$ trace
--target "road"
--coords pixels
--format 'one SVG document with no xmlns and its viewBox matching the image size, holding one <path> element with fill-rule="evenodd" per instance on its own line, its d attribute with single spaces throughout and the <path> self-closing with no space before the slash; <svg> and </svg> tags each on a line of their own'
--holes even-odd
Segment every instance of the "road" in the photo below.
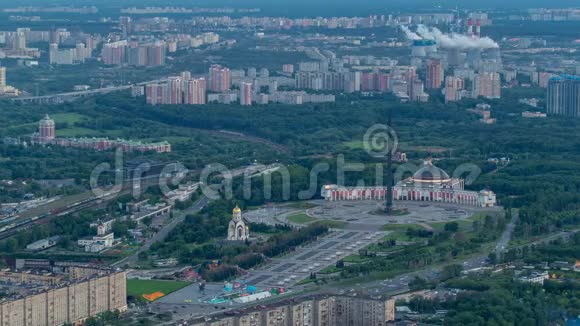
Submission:
<svg viewBox="0 0 580 326">
<path fill-rule="evenodd" d="M 185 220 L 186 215 L 194 214 L 202 210 L 211 200 L 210 198 L 203 194 L 202 197 L 191 207 L 174 215 L 169 224 L 166 225 L 151 238 L 146 241 L 136 252 L 112 264 L 113 267 L 121 267 L 126 265 L 130 266 L 138 261 L 138 255 L 142 252 L 148 251 L 153 243 L 164 241 L 171 231 Z M 247 171 L 254 173 L 270 168 L 272 166 L 256 166 L 254 167 L 246 167 L 233 170 L 231 172 L 232 177 L 236 177 L 242 175 Z M 216 187 L 223 187 L 224 181 Z"/>
<path fill-rule="evenodd" d="M 98 94 L 106 94 L 112 92 L 121 91 L 129 89 L 134 86 L 143 86 L 149 84 L 162 82 L 167 79 L 159 79 L 150 81 L 142 82 L 132 85 L 109 87 L 95 89 L 83 91 L 78 91 L 62 93 L 39 96 L 18 97 L 11 99 L 14 102 L 44 103 L 50 103 L 52 100 L 57 102 L 61 100 L 78 98 Z"/>
<path fill-rule="evenodd" d="M 408 292 L 410 291 L 408 284 L 414 277 L 420 277 L 433 282 L 441 281 L 441 273 L 444 266 L 436 266 L 400 275 L 390 279 L 378 280 L 353 284 L 328 284 L 319 289 L 296 287 L 293 289 L 297 295 L 287 295 L 262 305 L 269 305 L 274 301 L 291 299 L 298 300 L 302 297 L 319 294 L 332 295 L 350 295 L 348 294 L 368 295 L 377 297 L 382 296 L 391 296 Z M 175 319 L 190 319 L 196 316 L 209 316 L 231 310 L 236 310 L 240 311 L 246 309 L 250 310 L 255 309 L 255 304 L 244 305 L 243 308 L 239 306 L 231 307 L 221 306 L 220 309 L 210 305 L 186 304 L 179 301 L 179 303 L 165 303 L 159 302 L 154 305 L 153 312 L 172 311 Z M 515 228 L 518 218 L 518 214 L 513 214 L 512 219 L 506 226 L 504 231 L 494 247 L 493 251 L 503 251 L 509 242 Z M 465 259 L 461 262 L 465 270 L 483 267 L 487 265 L 488 252 L 483 252 Z M 306 295 L 301 291 L 307 291 Z"/>
<path fill-rule="evenodd" d="M 495 250 L 496 254 L 500 254 L 504 252 L 505 252 L 510 240 L 518 220 L 519 220 L 519 212 L 516 210 L 512 210 L 513 214 L 512 216 L 512 220 L 509 222 L 500 239 L 496 245 Z"/>
<path fill-rule="evenodd" d="M 349 290 L 345 290 L 345 286 L 341 286 L 333 287 L 325 291 L 334 294 L 340 294 L 347 293 L 352 290 L 356 290 L 372 296 L 387 295 L 393 295 L 409 291 L 408 282 L 417 276 L 433 282 L 439 281 L 443 267 L 434 267 L 400 275 L 394 278 L 360 284 L 351 287 Z M 519 218 L 517 211 L 515 210 L 511 220 L 507 225 L 492 252 L 500 253 L 504 252 L 507 247 Z M 464 270 L 476 269 L 488 265 L 488 253 L 482 253 L 465 259 L 462 263 Z"/>
<path fill-rule="evenodd" d="M 164 241 L 171 231 L 173 231 L 178 225 L 184 221 L 187 215 L 194 214 L 202 210 L 210 201 L 208 197 L 202 196 L 200 200 L 196 202 L 193 206 L 175 215 L 174 216 L 167 225 L 166 225 L 158 232 L 152 237 L 145 242 L 136 252 L 131 255 L 126 257 L 123 259 L 112 264 L 113 267 L 119 267 L 127 265 L 131 266 L 136 263 L 137 263 L 139 254 L 146 251 L 150 249 L 151 245 L 159 241 Z"/>
</svg>

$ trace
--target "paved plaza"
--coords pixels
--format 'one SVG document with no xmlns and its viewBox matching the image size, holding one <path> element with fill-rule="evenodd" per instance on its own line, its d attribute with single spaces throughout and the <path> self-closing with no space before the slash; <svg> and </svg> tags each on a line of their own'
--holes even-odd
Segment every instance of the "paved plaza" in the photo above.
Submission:
<svg viewBox="0 0 580 326">
<path fill-rule="evenodd" d="M 335 265 L 338 260 L 350 255 L 357 254 L 359 250 L 382 240 L 390 232 L 382 230 L 386 224 L 418 224 L 427 227 L 427 223 L 444 222 L 469 218 L 479 212 L 490 212 L 501 208 L 477 208 L 451 204 L 427 202 L 395 202 L 396 208 L 406 212 L 396 216 L 386 216 L 380 213 L 382 203 L 377 201 L 353 201 L 331 202 L 320 200 L 307 202 L 308 209 L 298 208 L 294 205 L 271 206 L 249 211 L 243 214 L 245 220 L 256 223 L 277 224 L 288 224 L 300 227 L 308 224 L 297 224 L 289 221 L 287 217 L 297 214 L 306 214 L 314 221 L 340 221 L 341 229 L 331 229 L 331 232 L 283 256 L 271 259 L 266 263 L 254 269 L 249 270 L 247 274 L 240 277 L 248 285 L 253 285 L 260 291 L 274 287 L 282 287 L 291 292 L 297 292 L 305 287 L 300 282 L 309 277 L 311 273 L 317 273 L 330 266 Z M 192 316 L 209 313 L 218 310 L 239 307 L 243 305 L 231 301 L 218 304 L 207 302 L 225 294 L 223 284 L 207 284 L 205 291 L 200 292 L 196 283 L 159 299 L 152 305 L 152 309 L 174 309 L 177 315 Z"/>
<path fill-rule="evenodd" d="M 328 234 L 309 244 L 298 248 L 284 256 L 272 259 L 267 263 L 251 270 L 243 277 L 247 285 L 254 285 L 260 291 L 273 287 L 284 287 L 287 291 L 294 292 L 298 291 L 303 287 L 296 284 L 309 277 L 310 273 L 316 273 L 329 266 L 335 265 L 337 261 L 352 254 L 356 254 L 361 249 L 384 238 L 389 232 L 375 232 L 340 230 L 333 230 Z M 200 291 L 197 284 L 193 284 L 163 297 L 151 304 L 151 310 L 155 312 L 171 310 L 175 316 L 182 318 L 189 318 L 214 312 L 222 309 L 239 307 L 243 305 L 229 301 L 219 304 L 207 302 L 226 293 L 223 284 L 212 284 L 208 283 L 204 291 Z"/>
<path fill-rule="evenodd" d="M 395 209 L 399 211 L 395 215 L 387 216 L 381 213 L 383 207 L 382 202 L 376 201 L 351 201 L 329 202 L 323 200 L 310 202 L 318 206 L 306 210 L 307 215 L 313 218 L 321 220 L 332 220 L 346 222 L 349 224 L 346 228 L 366 230 L 379 230 L 386 224 L 412 224 L 446 222 L 468 218 L 479 212 L 494 210 L 496 208 L 480 208 L 444 203 L 401 201 L 395 201 Z"/>
<path fill-rule="evenodd" d="M 313 207 L 306 210 L 282 206 L 266 208 L 246 212 L 243 217 L 250 221 L 271 224 L 290 224 L 296 226 L 301 226 L 305 224 L 296 224 L 289 221 L 288 217 L 298 213 L 305 213 L 314 220 L 343 222 L 343 229 L 350 230 L 374 232 L 382 230 L 385 224 L 422 224 L 454 221 L 468 218 L 480 212 L 486 212 L 501 211 L 501 207 L 487 208 L 482 208 L 445 203 L 406 201 L 395 201 L 395 208 L 402 212 L 391 216 L 387 216 L 381 213 L 383 203 L 379 201 L 334 201 L 314 200 L 307 203 Z"/>
<path fill-rule="evenodd" d="M 339 230 L 335 230 L 326 236 L 322 237 L 317 241 L 296 250 L 282 257 L 272 259 L 268 264 L 250 272 L 246 278 L 247 284 L 254 285 L 260 287 L 292 287 L 302 280 L 308 277 L 311 273 L 315 273 L 320 271 L 326 267 L 334 265 L 339 260 L 345 257 L 353 254 L 357 254 L 359 250 L 371 244 L 382 240 L 388 232 L 379 231 L 374 232 Z"/>
</svg>

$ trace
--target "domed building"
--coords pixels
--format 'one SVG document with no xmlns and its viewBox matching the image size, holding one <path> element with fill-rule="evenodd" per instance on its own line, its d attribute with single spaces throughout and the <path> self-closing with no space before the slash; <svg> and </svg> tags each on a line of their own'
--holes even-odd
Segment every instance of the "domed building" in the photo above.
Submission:
<svg viewBox="0 0 580 326">
<path fill-rule="evenodd" d="M 393 200 L 437 202 L 449 203 L 480 207 L 493 207 L 496 203 L 496 196 L 494 192 L 489 190 L 475 191 L 469 191 L 464 189 L 464 180 L 459 178 L 452 178 L 443 170 L 437 167 L 429 159 L 411 176 L 397 183 L 393 188 Z M 375 187 L 343 187 L 335 185 L 325 185 L 322 189 L 321 193 L 324 198 L 329 201 L 352 200 L 386 200 L 387 186 Z"/>
<path fill-rule="evenodd" d="M 232 241 L 244 241 L 249 239 L 249 228 L 246 224 L 242 217 L 241 210 L 237 205 L 233 210 L 232 216 L 233 215 L 232 219 L 229 224 L 228 229 L 228 233 L 227 240 Z"/>
<path fill-rule="evenodd" d="M 402 181 L 397 184 L 398 187 L 420 187 L 429 188 L 452 189 L 464 189 L 464 179 L 452 178 L 443 170 L 432 164 L 430 160 L 424 162 L 423 166 L 416 171 L 413 176 Z"/>
</svg>

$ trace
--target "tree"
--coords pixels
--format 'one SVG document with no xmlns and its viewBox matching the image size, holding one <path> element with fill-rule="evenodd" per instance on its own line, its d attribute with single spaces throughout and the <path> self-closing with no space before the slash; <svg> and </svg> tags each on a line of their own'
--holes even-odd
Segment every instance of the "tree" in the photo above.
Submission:
<svg viewBox="0 0 580 326">
<path fill-rule="evenodd" d="M 138 257 L 139 260 L 147 260 L 148 258 L 148 253 L 145 251 L 141 251 L 143 252 L 139 252 Z"/>
<path fill-rule="evenodd" d="M 153 219 L 151 216 L 147 216 L 149 217 L 146 217 L 142 219 L 142 223 L 147 227 L 150 227 L 152 223 Z"/>
<path fill-rule="evenodd" d="M 411 291 L 415 291 L 432 287 L 432 283 L 431 285 L 426 279 L 416 276 L 408 283 L 409 288 Z"/>
<path fill-rule="evenodd" d="M 459 229 L 459 224 L 456 222 L 450 222 L 445 224 L 444 229 L 445 231 L 454 233 L 458 231 Z"/>
<path fill-rule="evenodd" d="M 460 276 L 462 271 L 463 271 L 463 266 L 458 264 L 454 264 L 450 265 L 444 266 L 441 274 L 441 279 L 445 280 Z"/>
</svg>

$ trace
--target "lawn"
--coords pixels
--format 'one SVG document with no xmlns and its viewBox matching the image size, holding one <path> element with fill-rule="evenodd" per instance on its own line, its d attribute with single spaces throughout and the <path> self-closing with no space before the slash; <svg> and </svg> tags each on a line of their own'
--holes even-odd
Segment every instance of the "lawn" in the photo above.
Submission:
<svg viewBox="0 0 580 326">
<path fill-rule="evenodd" d="M 82 120 L 88 119 L 88 117 L 84 115 L 76 113 L 58 113 L 50 116 L 56 123 L 64 123 L 73 124 L 77 122 L 84 121 Z"/>
<path fill-rule="evenodd" d="M 483 225 L 483 221 L 485 220 L 486 213 L 483 213 L 479 212 L 481 213 L 476 213 L 466 219 L 450 221 L 442 222 L 429 223 L 430 226 L 437 230 L 444 230 L 445 224 L 453 222 L 457 223 L 461 231 L 470 231 L 473 229 L 473 225 L 474 221 L 480 221 Z"/>
<path fill-rule="evenodd" d="M 416 224 L 398 224 L 392 223 L 394 224 L 386 224 L 381 227 L 382 231 L 401 231 L 405 232 L 408 228 L 417 229 L 424 229 L 424 228 Z"/>
<path fill-rule="evenodd" d="M 317 224 L 324 225 L 330 228 L 340 229 L 345 228 L 348 224 L 347 222 L 331 220 L 317 220 L 319 221 L 315 222 Z"/>
<path fill-rule="evenodd" d="M 346 263 L 361 263 L 366 262 L 371 260 L 371 258 L 358 255 L 359 254 L 354 254 L 352 255 L 351 255 L 344 257 L 343 261 Z"/>
<path fill-rule="evenodd" d="M 296 213 L 291 215 L 287 218 L 290 222 L 298 224 L 306 224 L 311 222 L 315 220 L 315 219 L 312 218 L 305 213 L 303 212 L 299 212 L 301 213 Z"/>
<path fill-rule="evenodd" d="M 143 298 L 143 295 L 147 295 L 159 292 L 165 295 L 176 291 L 189 285 L 191 283 L 185 282 L 174 281 L 156 280 L 145 280 L 127 279 L 127 295 L 136 297 Z"/>
</svg>

